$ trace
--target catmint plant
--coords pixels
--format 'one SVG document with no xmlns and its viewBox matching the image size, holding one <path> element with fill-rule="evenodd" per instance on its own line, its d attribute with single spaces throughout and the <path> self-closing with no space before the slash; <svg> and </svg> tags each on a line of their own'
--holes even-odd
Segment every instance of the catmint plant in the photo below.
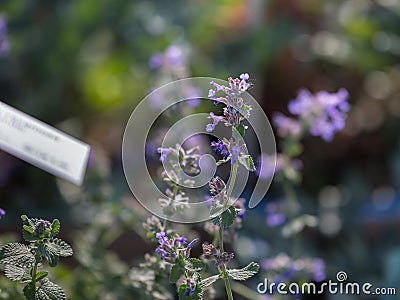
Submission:
<svg viewBox="0 0 400 300">
<path fill-rule="evenodd" d="M 210 196 L 208 201 L 210 210 L 210 221 L 205 223 L 205 230 L 213 236 L 213 241 L 201 243 L 202 255 L 197 258 L 191 256 L 192 249 L 201 245 L 198 238 L 189 239 L 184 235 L 178 234 L 166 220 L 162 221 L 154 216 L 148 219 L 143 225 L 147 232 L 147 236 L 158 245 L 153 255 L 147 254 L 146 261 L 137 272 L 148 276 L 147 284 L 158 279 L 164 274 L 169 273 L 169 282 L 176 284 L 176 289 L 180 299 L 213 299 L 215 294 L 214 285 L 218 280 L 224 281 L 226 294 L 229 300 L 233 299 L 230 280 L 245 281 L 259 272 L 259 265 L 253 262 L 241 269 L 233 269 L 229 267 L 236 254 L 225 250 L 224 243 L 235 239 L 235 230 L 241 227 L 241 221 L 245 213 L 244 204 L 245 200 L 241 198 L 235 201 L 231 196 L 236 179 L 239 163 L 251 171 L 255 171 L 255 166 L 251 157 L 247 152 L 247 147 L 243 139 L 247 127 L 243 123 L 245 119 L 250 117 L 251 107 L 245 103 L 241 96 L 250 86 L 248 74 L 243 74 L 237 79 L 229 78 L 229 86 L 225 86 L 212 82 L 208 97 L 217 105 L 223 105 L 223 115 L 219 116 L 211 112 L 208 117 L 212 122 L 206 126 L 206 132 L 212 132 L 219 123 L 232 128 L 232 134 L 216 141 L 211 142 L 211 147 L 220 157 L 216 165 L 227 163 L 231 164 L 232 170 L 231 179 L 228 186 L 218 175 L 209 182 Z M 168 163 L 171 168 L 162 173 L 162 179 L 168 186 L 165 193 L 167 197 L 159 201 L 165 215 L 169 217 L 184 210 L 189 200 L 180 184 L 191 186 L 191 182 L 181 182 L 183 177 L 181 171 L 191 176 L 200 173 L 198 147 L 187 150 L 178 145 L 174 148 L 158 148 L 161 163 Z M 156 298 L 154 289 L 149 288 L 148 295 Z M 140 279 L 136 276 L 134 281 L 139 285 Z M 158 288 L 154 284 L 150 283 L 151 287 Z"/>
<path fill-rule="evenodd" d="M 309 134 L 313 136 L 320 137 L 326 142 L 332 141 L 336 133 L 344 128 L 346 119 L 350 106 L 347 101 L 348 91 L 342 88 L 335 93 L 329 93 L 325 91 L 320 91 L 314 94 L 304 88 L 299 91 L 296 99 L 289 101 L 288 109 L 292 116 L 286 116 L 280 113 L 276 113 L 273 118 L 273 123 L 280 138 L 280 150 L 275 159 L 263 153 L 261 159 L 265 162 L 263 168 L 256 171 L 259 177 L 268 178 L 275 175 L 278 182 L 282 184 L 285 199 L 287 200 L 283 209 L 279 210 L 277 203 L 271 202 L 267 205 L 267 223 L 271 228 L 285 224 L 282 228 L 282 235 L 286 238 L 291 237 L 293 243 L 291 257 L 282 253 L 275 258 L 266 259 L 262 263 L 262 268 L 275 278 L 275 282 L 289 281 L 298 276 L 297 280 L 313 280 L 318 282 L 324 280 L 325 276 L 324 270 L 325 266 L 323 261 L 318 258 L 299 258 L 301 253 L 300 232 L 306 227 L 314 227 L 319 223 L 316 216 L 300 213 L 298 197 L 294 187 L 301 182 L 302 161 L 297 157 L 301 154 L 303 146 L 301 142 L 302 138 Z M 285 210 L 285 214 L 280 213 Z"/>
<path fill-rule="evenodd" d="M 66 299 L 66 296 L 62 288 L 48 279 L 48 272 L 43 269 L 43 262 L 46 260 L 50 267 L 55 267 L 58 263 L 60 257 L 72 256 L 73 252 L 72 247 L 62 240 L 56 237 L 60 230 L 60 223 L 58 219 L 55 219 L 51 222 L 42 219 L 30 218 L 23 214 L 21 217 L 23 225 L 23 238 L 29 244 L 15 243 L 8 243 L 1 247 L 0 254 L 0 263 L 3 264 L 6 277 L 13 281 L 18 281 L 25 285 L 23 289 L 24 296 L 28 300 L 43 300 L 47 299 L 54 300 Z"/>
</svg>

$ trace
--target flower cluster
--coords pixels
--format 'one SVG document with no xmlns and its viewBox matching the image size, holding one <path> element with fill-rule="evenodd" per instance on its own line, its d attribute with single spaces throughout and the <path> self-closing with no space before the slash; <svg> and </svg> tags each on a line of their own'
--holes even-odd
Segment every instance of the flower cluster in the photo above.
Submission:
<svg viewBox="0 0 400 300">
<path fill-rule="evenodd" d="M 34 236 L 39 238 L 40 237 L 49 235 L 52 225 L 49 221 L 41 219 L 40 219 L 36 221 L 34 228 L 33 234 Z"/>
<path fill-rule="evenodd" d="M 250 83 L 247 82 L 250 76 L 246 73 L 240 75 L 240 79 L 236 78 L 236 79 L 229 78 L 229 87 L 222 85 L 218 84 L 213 81 L 210 84 L 214 86 L 214 89 L 210 89 L 208 96 L 212 101 L 213 99 L 215 105 L 221 103 L 226 105 L 223 110 L 223 116 L 218 116 L 211 112 L 210 111 L 209 119 L 213 119 L 211 120 L 214 121 L 206 126 L 206 132 L 212 132 L 218 124 L 219 122 L 223 122 L 227 126 L 238 126 L 243 119 L 250 117 L 251 106 L 245 103 L 242 97 L 240 97 L 240 94 L 246 91 L 250 87 Z M 222 91 L 225 95 L 221 97 L 217 97 L 216 95 L 218 91 Z"/>
<path fill-rule="evenodd" d="M 0 208 L 0 219 L 5 216 L 6 213 L 5 210 L 4 210 Z"/>
<path fill-rule="evenodd" d="M 241 152 L 245 147 L 245 145 L 240 146 L 236 144 L 235 143 L 233 139 L 227 140 L 225 137 L 222 141 L 220 140 L 211 142 L 211 146 L 216 153 L 222 155 L 223 159 L 222 161 L 225 162 L 230 160 L 231 164 L 234 164 L 238 158 Z"/>
<path fill-rule="evenodd" d="M 212 244 L 204 243 L 202 244 L 203 252 L 203 257 L 209 260 L 213 260 L 216 267 L 220 267 L 223 263 L 225 265 L 231 261 L 234 257 L 234 253 L 223 252 L 221 253 L 220 249 L 214 248 L 216 247 Z"/>
<path fill-rule="evenodd" d="M 307 128 L 312 136 L 319 136 L 326 141 L 331 141 L 336 133 L 344 128 L 345 122 L 350 106 L 347 101 L 348 95 L 348 91 L 342 88 L 336 93 L 329 93 L 325 91 L 319 91 L 314 95 L 309 91 L 305 89 L 301 89 L 298 94 L 297 98 L 291 101 L 288 106 L 289 112 L 299 119 L 286 117 L 281 114 L 274 115 L 274 123 L 278 128 L 278 133 L 283 137 L 290 135 L 295 136 L 299 136 L 302 132 L 302 128 Z"/>
<path fill-rule="evenodd" d="M 156 239 L 157 237 L 159 245 L 155 252 L 161 255 L 161 259 L 165 260 L 166 262 L 173 263 L 177 257 L 182 256 L 188 259 L 190 255 L 190 251 L 194 245 L 198 241 L 195 239 L 188 243 L 187 239 L 184 235 L 182 236 L 176 236 L 173 238 L 169 238 L 165 232 L 162 231 L 156 234 Z"/>
</svg>

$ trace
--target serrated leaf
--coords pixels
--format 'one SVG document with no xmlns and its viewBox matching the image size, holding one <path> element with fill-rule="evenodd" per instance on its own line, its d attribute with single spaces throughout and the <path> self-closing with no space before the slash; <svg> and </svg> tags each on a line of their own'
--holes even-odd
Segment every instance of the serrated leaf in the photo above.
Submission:
<svg viewBox="0 0 400 300">
<path fill-rule="evenodd" d="M 238 159 L 241 164 L 249 171 L 253 172 L 256 171 L 256 168 L 253 160 L 251 156 L 249 155 L 241 155 Z"/>
<path fill-rule="evenodd" d="M 176 283 L 183 273 L 183 269 L 178 265 L 173 265 L 171 269 L 171 270 L 169 278 L 169 282 L 172 283 Z"/>
<path fill-rule="evenodd" d="M 210 286 L 220 278 L 220 275 L 215 275 L 204 279 L 200 282 L 200 286 L 203 288 L 206 288 Z"/>
<path fill-rule="evenodd" d="M 35 285 L 32 283 L 30 283 L 26 285 L 23 290 L 23 293 L 26 299 L 27 300 L 36 300 L 35 297 Z"/>
<path fill-rule="evenodd" d="M 185 264 L 185 268 L 190 271 L 194 272 L 202 270 L 205 266 L 205 264 L 200 260 L 196 258 L 190 258 L 186 260 Z"/>
<path fill-rule="evenodd" d="M 198 285 L 197 284 L 191 296 L 190 289 L 187 285 L 182 284 L 179 288 L 178 292 L 179 294 L 179 299 L 182 300 L 202 300 L 203 298 L 203 293 L 202 288 Z"/>
<path fill-rule="evenodd" d="M 24 268 L 13 265 L 7 264 L 4 267 L 4 272 L 7 278 L 8 278 L 12 281 L 20 281 L 27 272 L 28 274 L 28 268 Z"/>
<path fill-rule="evenodd" d="M 52 282 L 46 278 L 42 279 L 37 285 L 35 295 L 35 300 L 65 300 L 66 296 L 62 288 L 56 284 Z"/>
<path fill-rule="evenodd" d="M 8 264 L 23 268 L 29 268 L 33 266 L 35 262 L 35 256 L 30 252 L 30 248 L 26 245 L 18 243 L 8 243 L 1 248 L 0 253 L 0 263 L 4 264 Z"/>
<path fill-rule="evenodd" d="M 234 279 L 235 280 L 243 281 L 248 279 L 258 273 L 260 267 L 258 263 L 252 262 L 250 264 L 245 267 L 241 269 L 228 269 L 227 272 L 228 276 Z"/>
<path fill-rule="evenodd" d="M 55 267 L 58 263 L 59 259 L 59 254 L 57 246 L 56 246 L 52 243 L 46 243 L 44 244 L 40 244 L 37 249 L 37 252 L 46 259 L 51 267 Z"/>
<path fill-rule="evenodd" d="M 60 223 L 58 219 L 54 219 L 51 226 L 50 236 L 53 237 L 54 237 L 59 233 L 60 229 Z"/>
<path fill-rule="evenodd" d="M 74 255 L 73 254 L 73 251 L 71 246 L 61 239 L 55 238 L 49 242 L 47 242 L 57 246 L 59 252 L 59 256 L 65 257 Z"/>
<path fill-rule="evenodd" d="M 234 206 L 231 205 L 231 206 L 220 215 L 213 219 L 213 223 L 225 229 L 226 228 L 227 228 L 233 224 L 235 219 L 237 215 L 237 211 Z"/>
<path fill-rule="evenodd" d="M 50 239 L 48 240 L 43 244 L 38 247 L 38 250 L 42 256 L 46 259 L 51 267 L 57 266 L 59 259 L 61 255 L 62 257 L 71 256 L 73 253 L 73 251 L 70 245 L 69 245 L 65 242 L 57 238 L 53 238 L 55 239 Z"/>
<path fill-rule="evenodd" d="M 48 272 L 44 271 L 41 271 L 37 273 L 36 276 L 36 281 L 38 282 L 44 278 L 48 275 Z"/>
</svg>

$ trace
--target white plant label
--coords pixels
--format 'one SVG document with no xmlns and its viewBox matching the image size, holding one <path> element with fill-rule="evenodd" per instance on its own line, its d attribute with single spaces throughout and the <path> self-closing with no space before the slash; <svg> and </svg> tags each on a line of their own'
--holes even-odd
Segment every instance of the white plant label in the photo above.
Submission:
<svg viewBox="0 0 400 300">
<path fill-rule="evenodd" d="M 52 174 L 67 180 L 77 185 L 81 185 L 83 180 L 86 169 L 90 151 L 90 146 L 16 109 L 0 101 L 0 149 L 5 151 L 27 162 Z"/>
</svg>

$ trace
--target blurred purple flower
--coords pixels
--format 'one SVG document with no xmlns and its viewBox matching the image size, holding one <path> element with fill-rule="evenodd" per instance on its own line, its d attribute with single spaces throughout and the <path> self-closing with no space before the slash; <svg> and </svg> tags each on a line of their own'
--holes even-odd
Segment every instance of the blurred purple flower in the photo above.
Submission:
<svg viewBox="0 0 400 300">
<path fill-rule="evenodd" d="M 158 52 L 153 55 L 149 60 L 149 67 L 152 69 L 157 69 L 164 66 L 165 67 L 181 67 L 185 65 L 186 61 L 186 55 L 184 50 L 181 46 L 177 45 L 171 45 L 167 48 L 166 48 L 164 52 Z"/>
<path fill-rule="evenodd" d="M 268 203 L 266 207 L 266 222 L 268 226 L 272 227 L 276 227 L 282 225 L 286 220 L 286 216 L 278 211 L 278 207 L 276 203 Z"/>
<path fill-rule="evenodd" d="M 157 69 L 161 67 L 163 63 L 163 57 L 162 53 L 158 52 L 152 56 L 149 61 L 149 67 L 152 69 Z"/>
<path fill-rule="evenodd" d="M 3 57 L 8 55 L 10 50 L 9 42 L 7 32 L 7 25 L 4 16 L 0 15 L 0 57 Z"/>
<path fill-rule="evenodd" d="M 313 279 L 315 282 L 321 282 L 325 280 L 326 278 L 325 265 L 325 263 L 322 259 L 318 258 L 317 258 L 313 260 L 313 261 L 312 267 Z"/>
<path fill-rule="evenodd" d="M 259 178 L 266 179 L 273 177 L 274 173 L 279 171 L 278 168 L 277 160 L 273 155 L 263 154 L 259 156 L 258 161 L 258 166 L 256 171 Z"/>
<path fill-rule="evenodd" d="M 280 113 L 276 113 L 273 117 L 273 122 L 274 124 L 277 128 L 277 132 L 279 136 L 284 137 L 291 135 L 294 136 L 299 136 L 301 132 L 301 126 L 300 122 L 295 119 L 286 116 Z"/>
<path fill-rule="evenodd" d="M 170 45 L 165 51 L 165 60 L 166 64 L 173 66 L 182 66 L 185 64 L 186 58 L 184 51 L 182 47 L 177 45 Z"/>
<path fill-rule="evenodd" d="M 201 91 L 197 88 L 193 86 L 186 86 L 183 91 L 184 93 L 185 98 L 188 99 L 186 102 L 190 107 L 194 108 L 200 105 L 201 101 Z"/>
<path fill-rule="evenodd" d="M 4 218 L 5 213 L 6 215 L 5 209 L 4 211 L 1 207 L 0 210 L 0 220 L 3 216 Z"/>
<path fill-rule="evenodd" d="M 291 101 L 288 106 L 289 111 L 294 115 L 298 115 L 302 121 L 304 121 L 309 127 L 310 135 L 319 136 L 326 141 L 331 141 L 336 132 L 343 129 L 345 125 L 345 122 L 350 106 L 347 101 L 348 95 L 348 91 L 342 88 L 336 93 L 329 93 L 325 91 L 321 91 L 313 95 L 307 90 L 305 89 L 300 90 L 296 99 Z"/>
</svg>

